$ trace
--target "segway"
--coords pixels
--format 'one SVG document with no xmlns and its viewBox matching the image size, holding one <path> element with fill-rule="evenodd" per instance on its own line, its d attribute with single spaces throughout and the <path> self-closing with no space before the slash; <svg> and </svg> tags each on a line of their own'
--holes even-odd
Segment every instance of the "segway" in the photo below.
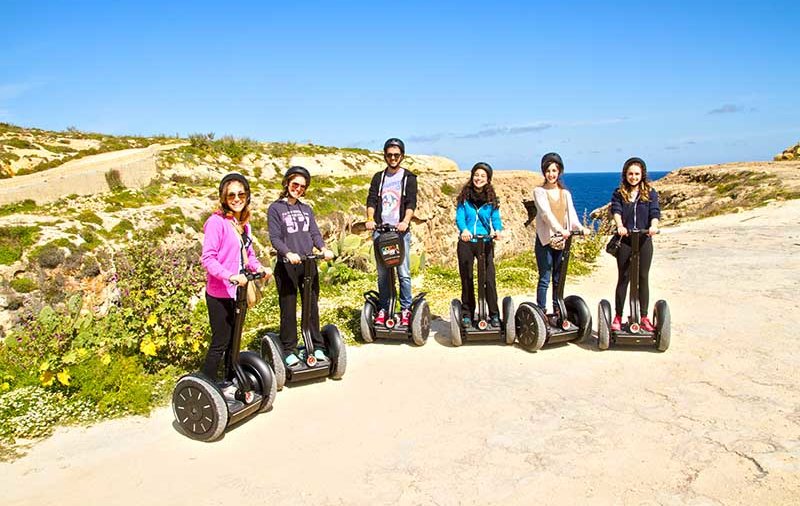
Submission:
<svg viewBox="0 0 800 506">
<path fill-rule="evenodd" d="M 611 344 L 626 345 L 655 346 L 658 351 L 663 352 L 667 350 L 670 344 L 670 312 L 666 300 L 658 300 L 654 306 L 653 318 L 655 331 L 649 332 L 643 329 L 641 324 L 639 290 L 640 246 L 641 235 L 648 233 L 646 230 L 630 230 L 632 252 L 629 268 L 629 302 L 630 314 L 628 323 L 623 325 L 619 331 L 611 331 L 611 325 L 612 317 L 611 306 L 608 300 L 601 300 L 598 307 L 598 349 L 607 350 Z"/>
<path fill-rule="evenodd" d="M 314 347 L 310 323 L 310 302 L 313 279 L 315 274 L 313 268 L 320 256 L 315 255 L 303 256 L 304 278 L 302 299 L 301 330 L 304 346 L 299 347 L 300 362 L 292 366 L 287 366 L 285 362 L 286 357 L 278 334 L 268 332 L 261 340 L 261 353 L 267 363 L 271 365 L 275 372 L 277 389 L 281 390 L 286 383 L 296 383 L 314 379 L 328 377 L 338 380 L 344 376 L 347 364 L 347 353 L 345 343 L 337 327 L 329 323 L 320 329 L 327 351 L 328 360 L 317 360 L 314 356 Z"/>
<path fill-rule="evenodd" d="M 213 441 L 219 438 L 227 427 L 238 423 L 256 412 L 264 412 L 270 409 L 275 399 L 277 387 L 273 371 L 256 353 L 249 351 L 240 352 L 242 330 L 247 310 L 247 292 L 246 284 L 237 286 L 232 338 L 225 354 L 225 380 L 219 385 L 200 372 L 185 375 L 179 379 L 173 391 L 172 406 L 175 419 L 184 434 L 193 439 L 203 441 Z M 247 273 L 245 273 L 248 282 L 264 277 L 263 273 Z"/>
<path fill-rule="evenodd" d="M 477 240 L 478 249 L 477 262 L 478 279 L 477 284 L 478 299 L 477 304 L 477 319 L 473 313 L 474 324 L 466 328 L 461 325 L 462 303 L 459 299 L 452 299 L 450 309 L 450 333 L 452 345 L 456 347 L 461 346 L 464 341 L 487 341 L 500 340 L 508 344 L 513 344 L 516 338 L 516 331 L 514 313 L 514 305 L 511 297 L 507 296 L 503 299 L 502 305 L 501 326 L 497 328 L 488 324 L 488 307 L 485 299 L 486 281 L 486 248 L 492 243 L 484 239 L 494 240 L 492 235 L 476 235 L 472 237 Z"/>
<path fill-rule="evenodd" d="M 406 254 L 403 239 L 394 225 L 382 224 L 375 228 L 379 235 L 374 242 L 377 260 L 389 269 L 391 290 L 389 304 L 389 309 L 384 325 L 376 325 L 374 319 L 379 309 L 379 293 L 373 290 L 364 293 L 365 302 L 361 314 L 360 323 L 362 339 L 366 342 L 372 342 L 376 339 L 411 340 L 416 346 L 421 346 L 426 343 L 430 330 L 430 309 L 425 298 L 426 292 L 420 293 L 413 297 L 410 309 L 411 313 L 410 325 L 406 326 L 402 325 L 400 315 L 394 312 L 397 299 L 397 285 L 399 278 L 397 271 L 404 259 Z"/>
<path fill-rule="evenodd" d="M 572 238 L 578 235 L 584 235 L 584 231 L 571 231 L 569 236 L 566 240 L 562 255 L 562 259 L 558 276 L 559 281 L 558 287 L 554 292 L 554 313 L 548 314 L 536 304 L 529 302 L 521 303 L 515 315 L 518 342 L 525 348 L 533 351 L 541 349 L 544 345 L 572 341 L 584 341 L 591 335 L 591 313 L 589 307 L 581 297 L 574 295 L 564 298 L 563 294 L 567 276 Z"/>
</svg>

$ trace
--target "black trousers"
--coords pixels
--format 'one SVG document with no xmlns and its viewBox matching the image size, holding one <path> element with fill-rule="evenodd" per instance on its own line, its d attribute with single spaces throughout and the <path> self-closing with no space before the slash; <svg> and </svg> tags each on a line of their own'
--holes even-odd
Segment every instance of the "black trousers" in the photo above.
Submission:
<svg viewBox="0 0 800 506">
<path fill-rule="evenodd" d="M 476 301 L 474 287 L 473 265 L 478 255 L 478 248 L 483 246 L 477 242 L 466 242 L 459 239 L 457 246 L 457 254 L 461 285 L 462 317 L 466 316 L 473 318 L 476 308 Z M 494 259 L 494 242 L 487 242 L 485 246 L 485 287 L 484 296 L 488 306 L 488 317 L 499 316 Z"/>
<path fill-rule="evenodd" d="M 202 368 L 202 372 L 211 379 L 216 380 L 219 367 L 221 360 L 229 345 L 232 338 L 235 310 L 235 300 L 228 298 L 219 298 L 211 296 L 206 292 L 206 300 L 208 309 L 209 321 L 212 333 L 211 344 L 207 353 L 204 364 Z"/>
<path fill-rule="evenodd" d="M 622 317 L 629 281 L 629 269 L 632 253 L 631 241 L 630 237 L 623 237 L 616 257 L 618 270 L 618 278 L 615 297 L 615 314 Z M 646 316 L 649 300 L 649 271 L 651 266 L 653 254 L 653 240 L 648 236 L 640 238 L 639 261 L 639 284 L 640 316 Z"/>
<path fill-rule="evenodd" d="M 279 298 L 280 318 L 280 337 L 284 354 L 295 353 L 298 345 L 297 326 L 297 297 L 299 292 L 302 297 L 304 282 L 304 264 L 294 264 L 278 261 L 274 273 Z M 309 308 L 309 323 L 314 348 L 326 351 L 320 329 L 318 304 L 319 292 L 319 280 L 316 265 L 313 265 L 313 279 L 310 293 Z"/>
</svg>

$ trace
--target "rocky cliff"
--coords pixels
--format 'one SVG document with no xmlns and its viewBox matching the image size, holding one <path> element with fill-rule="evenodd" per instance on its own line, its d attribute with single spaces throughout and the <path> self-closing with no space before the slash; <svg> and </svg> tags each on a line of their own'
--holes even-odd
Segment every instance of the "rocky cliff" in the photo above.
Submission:
<svg viewBox="0 0 800 506">
<path fill-rule="evenodd" d="M 800 160 L 800 142 L 799 142 L 793 146 L 786 148 L 781 154 L 775 155 L 774 160 L 777 161 L 785 161 Z"/>
</svg>

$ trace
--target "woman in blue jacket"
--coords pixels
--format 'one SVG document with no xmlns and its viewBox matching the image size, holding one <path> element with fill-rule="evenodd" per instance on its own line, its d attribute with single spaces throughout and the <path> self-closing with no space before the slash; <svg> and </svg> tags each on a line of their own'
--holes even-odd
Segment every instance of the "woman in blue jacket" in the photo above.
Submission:
<svg viewBox="0 0 800 506">
<path fill-rule="evenodd" d="M 616 226 L 617 234 L 622 237 L 617 255 L 618 278 L 615 297 L 615 315 L 610 328 L 615 331 L 620 330 L 625 300 L 629 282 L 629 268 L 632 251 L 629 230 L 646 230 L 647 234 L 640 239 L 639 295 L 640 299 L 641 325 L 645 331 L 654 332 L 654 326 L 647 316 L 647 311 L 649 300 L 649 274 L 653 253 L 652 236 L 658 233 L 660 210 L 657 192 L 651 186 L 647 176 L 646 164 L 642 159 L 634 157 L 627 160 L 623 165 L 620 186 L 613 193 L 611 203 L 611 212 Z"/>
<path fill-rule="evenodd" d="M 461 281 L 462 325 L 466 327 L 471 326 L 476 307 L 473 278 L 473 264 L 478 252 L 477 235 L 492 236 L 495 240 L 499 238 L 503 227 L 500 215 L 498 200 L 491 182 L 493 172 L 490 165 L 482 161 L 473 166 L 469 182 L 462 189 L 457 199 L 456 222 L 460 236 L 457 247 L 457 256 Z M 491 326 L 500 327 L 494 263 L 494 243 L 492 238 L 485 238 L 481 240 L 487 242 L 485 258 L 486 276 L 485 295 Z"/>
</svg>

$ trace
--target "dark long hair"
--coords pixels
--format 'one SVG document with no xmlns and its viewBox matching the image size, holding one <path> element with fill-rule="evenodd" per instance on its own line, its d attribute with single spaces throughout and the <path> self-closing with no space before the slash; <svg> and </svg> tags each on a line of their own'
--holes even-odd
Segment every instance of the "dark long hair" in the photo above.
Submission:
<svg viewBox="0 0 800 506">
<path fill-rule="evenodd" d="M 498 208 L 500 204 L 492 184 L 487 182 L 482 192 L 478 191 L 474 186 L 472 182 L 472 178 L 471 176 L 469 182 L 464 185 L 457 198 L 457 202 L 460 204 L 466 201 L 483 202 L 490 203 L 493 207 Z"/>
</svg>

